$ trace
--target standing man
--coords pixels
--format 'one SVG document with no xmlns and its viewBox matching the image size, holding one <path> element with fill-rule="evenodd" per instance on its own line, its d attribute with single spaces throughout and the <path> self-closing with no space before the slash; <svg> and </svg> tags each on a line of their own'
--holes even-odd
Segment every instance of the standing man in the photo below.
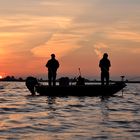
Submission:
<svg viewBox="0 0 140 140">
<path fill-rule="evenodd" d="M 48 74 L 49 86 L 51 86 L 52 84 L 53 81 L 53 85 L 54 87 L 56 84 L 56 78 L 57 72 L 56 74 L 58 67 L 59 69 L 59 64 L 58 60 L 55 59 L 55 54 L 51 54 L 51 59 L 49 60 L 48 61 L 46 65 L 46 66 L 48 69 Z"/>
<path fill-rule="evenodd" d="M 103 57 L 100 61 L 99 64 L 100 69 L 101 67 L 101 84 L 104 85 L 104 80 L 106 80 L 106 85 L 109 85 L 109 68 L 111 65 L 109 58 L 108 60 L 108 55 L 109 54 L 105 53 L 104 52 Z"/>
</svg>

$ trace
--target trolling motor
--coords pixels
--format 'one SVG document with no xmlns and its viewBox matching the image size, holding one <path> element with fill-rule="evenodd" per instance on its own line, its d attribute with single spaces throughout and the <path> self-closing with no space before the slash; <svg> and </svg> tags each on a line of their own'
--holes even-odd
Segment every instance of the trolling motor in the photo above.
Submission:
<svg viewBox="0 0 140 140">
<path fill-rule="evenodd" d="M 29 76 L 28 78 L 27 76 L 26 83 L 25 81 L 26 86 L 29 90 L 31 93 L 31 95 L 35 95 L 35 86 L 39 85 L 39 84 L 36 78 L 31 76 Z"/>
<path fill-rule="evenodd" d="M 85 79 L 81 76 L 81 72 L 80 68 L 78 68 L 79 72 L 79 78 L 78 76 L 76 85 L 85 85 Z"/>
<path fill-rule="evenodd" d="M 124 80 L 125 76 L 119 76 L 121 77 L 121 81 L 124 82 Z"/>
<path fill-rule="evenodd" d="M 114 82 L 119 86 L 120 86 L 121 89 L 122 87 L 122 97 L 123 95 L 124 89 L 123 88 L 127 86 L 124 79 L 126 77 L 124 76 L 119 76 L 121 77 L 121 81 L 117 82 Z"/>
<path fill-rule="evenodd" d="M 121 85 L 125 87 L 126 85 L 125 81 L 124 80 L 125 76 L 119 76 L 121 77 L 121 81 L 115 82 L 117 85 Z"/>
</svg>

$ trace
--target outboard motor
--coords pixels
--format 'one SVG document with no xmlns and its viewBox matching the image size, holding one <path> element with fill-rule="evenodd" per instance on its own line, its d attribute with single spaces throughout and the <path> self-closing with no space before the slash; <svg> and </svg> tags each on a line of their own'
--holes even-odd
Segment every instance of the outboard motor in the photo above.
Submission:
<svg viewBox="0 0 140 140">
<path fill-rule="evenodd" d="M 36 78 L 35 78 L 31 76 L 29 77 L 27 77 L 26 82 L 27 83 L 25 83 L 27 88 L 28 88 L 32 95 L 35 95 L 35 86 L 38 85 L 39 85 L 39 84 Z"/>
</svg>

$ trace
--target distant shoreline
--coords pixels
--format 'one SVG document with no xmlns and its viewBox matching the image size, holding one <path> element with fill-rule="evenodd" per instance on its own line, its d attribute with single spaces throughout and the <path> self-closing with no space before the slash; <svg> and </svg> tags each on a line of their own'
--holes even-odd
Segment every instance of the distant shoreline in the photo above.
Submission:
<svg viewBox="0 0 140 140">
<path fill-rule="evenodd" d="M 89 80 L 91 81 L 87 81 L 86 83 L 101 83 L 101 81 Z M 126 83 L 140 83 L 140 81 L 123 81 Z M 110 83 L 121 82 L 117 80 L 113 80 L 111 81 L 110 82 Z"/>
<path fill-rule="evenodd" d="M 27 81 L 22 79 L 23 80 L 16 80 L 18 79 L 14 80 L 5 80 L 1 79 L 0 82 L 23 82 Z M 97 80 L 86 80 L 85 83 L 101 83 L 101 81 Z M 140 83 L 140 81 L 123 81 L 126 83 Z M 111 80 L 110 83 L 121 82 L 118 80 Z M 40 82 L 48 82 L 48 80 L 37 80 Z M 74 83 L 77 81 L 74 81 L 70 80 L 70 83 Z M 56 82 L 59 82 L 59 80 L 56 80 Z"/>
<path fill-rule="evenodd" d="M 5 77 L 1 79 L 0 78 L 0 82 L 25 82 L 26 80 L 26 79 L 21 77 L 17 78 L 16 78 L 13 76 L 7 76 Z M 78 80 L 76 78 L 62 77 L 57 79 L 56 78 L 56 82 L 60 82 L 58 81 L 62 78 L 68 78 L 70 83 L 74 83 Z M 101 83 L 101 81 L 99 80 L 95 80 L 97 79 L 91 80 L 83 78 L 85 79 L 85 83 Z M 140 83 L 140 81 L 136 80 L 129 80 L 125 79 L 124 82 L 127 83 Z M 41 78 L 36 80 L 38 80 L 38 82 L 48 82 L 48 80 L 45 80 Z M 122 80 L 110 80 L 110 83 L 120 82 Z"/>
<path fill-rule="evenodd" d="M 123 81 L 126 83 L 140 83 L 140 81 Z M 117 80 L 113 80 L 115 81 L 110 81 L 110 83 L 121 82 Z M 96 83 L 94 82 L 98 83 L 101 83 L 101 81 L 88 81 L 91 82 Z"/>
</svg>

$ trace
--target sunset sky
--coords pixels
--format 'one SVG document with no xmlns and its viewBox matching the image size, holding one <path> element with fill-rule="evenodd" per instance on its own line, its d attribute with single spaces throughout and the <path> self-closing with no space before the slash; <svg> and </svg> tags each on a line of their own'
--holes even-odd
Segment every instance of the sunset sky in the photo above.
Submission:
<svg viewBox="0 0 140 140">
<path fill-rule="evenodd" d="M 111 77 L 118 77 L 123 74 L 127 77 L 134 77 L 140 75 L 140 4 L 140 0 L 0 0 L 0 71 L 0 75 L 4 76 L 9 75 L 13 75 L 19 77 L 25 77 L 31 75 L 44 78 L 47 78 L 47 70 L 45 65 L 50 56 L 51 53 L 55 53 L 60 63 L 60 67 L 58 71 L 58 77 L 65 76 L 69 76 L 73 77 L 78 75 L 78 68 L 81 68 L 82 76 L 91 78 L 100 77 L 100 70 L 98 66 L 99 61 L 103 53 L 107 52 L 112 65 L 110 71 Z"/>
</svg>

